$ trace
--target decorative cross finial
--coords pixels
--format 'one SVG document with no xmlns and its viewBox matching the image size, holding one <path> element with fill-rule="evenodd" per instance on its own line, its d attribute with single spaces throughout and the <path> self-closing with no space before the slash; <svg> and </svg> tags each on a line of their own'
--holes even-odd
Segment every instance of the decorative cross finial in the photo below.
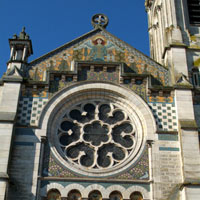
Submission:
<svg viewBox="0 0 200 200">
<path fill-rule="evenodd" d="M 108 26 L 108 21 L 109 21 L 107 16 L 106 16 L 103 14 L 97 14 L 93 16 L 92 19 L 92 24 L 94 28 L 101 27 L 106 28 L 107 24 Z"/>
</svg>

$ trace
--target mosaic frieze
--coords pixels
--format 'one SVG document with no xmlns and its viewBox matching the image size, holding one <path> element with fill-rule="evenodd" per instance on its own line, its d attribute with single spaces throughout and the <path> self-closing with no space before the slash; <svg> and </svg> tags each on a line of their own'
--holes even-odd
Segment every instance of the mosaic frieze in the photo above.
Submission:
<svg viewBox="0 0 200 200">
<path fill-rule="evenodd" d="M 27 88 L 24 90 L 22 90 L 21 95 L 21 97 L 26 97 L 26 98 L 30 97 L 35 98 L 48 98 L 48 92 L 43 89 L 37 89 L 35 90 L 31 88 L 32 89 Z"/>
<path fill-rule="evenodd" d="M 132 68 L 136 72 L 134 73 L 143 74 L 150 73 L 154 77 L 158 79 L 164 85 L 168 85 L 169 81 L 168 78 L 169 74 L 167 69 L 163 67 L 158 64 L 157 65 L 146 56 L 127 45 L 121 41 L 102 32 L 91 37 L 65 49 L 51 56 L 41 59 L 42 60 L 35 65 L 34 66 L 34 62 L 30 67 L 29 74 L 30 79 L 38 81 L 45 81 L 47 76 L 47 71 L 51 70 L 58 71 L 74 71 L 74 61 L 79 61 L 102 62 L 119 62 L 126 63 L 128 67 Z"/>
<path fill-rule="evenodd" d="M 136 180 L 148 180 L 149 178 L 149 163 L 148 152 L 148 148 L 146 147 L 142 155 L 138 160 L 136 164 L 133 165 L 133 168 L 132 168 L 128 171 L 114 177 L 108 177 L 108 179 L 116 179 L 123 180 L 121 179 Z M 63 177 L 67 178 L 78 177 L 82 177 L 75 174 L 58 164 L 54 157 L 50 151 L 49 146 L 46 144 L 44 153 L 45 151 L 43 166 L 43 176 L 52 177 Z"/>
<path fill-rule="evenodd" d="M 152 102 L 163 103 L 173 103 L 174 101 L 174 97 L 170 96 L 149 96 L 148 98 L 148 102 Z"/>
<path fill-rule="evenodd" d="M 119 72 L 117 71 L 110 71 L 112 72 L 103 71 L 101 68 L 103 67 L 99 68 L 99 71 L 98 68 L 94 71 L 95 70 L 86 69 L 82 69 L 78 75 L 78 80 L 82 80 L 97 81 L 107 81 L 115 83 L 119 83 Z"/>
<path fill-rule="evenodd" d="M 88 72 L 87 75 L 88 79 L 87 77 L 87 80 L 92 80 L 105 81 L 109 81 L 117 83 L 119 82 L 119 74 L 115 72 L 115 73 L 99 72 L 100 73 L 96 72 Z"/>
</svg>

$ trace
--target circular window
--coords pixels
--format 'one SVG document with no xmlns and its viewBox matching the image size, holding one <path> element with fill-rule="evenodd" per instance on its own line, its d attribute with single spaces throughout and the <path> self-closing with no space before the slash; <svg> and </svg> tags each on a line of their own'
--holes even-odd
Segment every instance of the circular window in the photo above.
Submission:
<svg viewBox="0 0 200 200">
<path fill-rule="evenodd" d="M 110 168 L 117 165 L 122 162 L 128 157 L 135 145 L 136 135 L 136 131 L 134 122 L 130 118 L 128 114 L 116 105 L 110 103 L 104 102 L 92 101 L 89 103 L 82 103 L 74 106 L 65 113 L 60 122 L 58 127 L 57 134 L 57 138 L 60 150 L 65 159 L 72 163 L 73 165 L 77 165 L 86 168 L 95 169 Z"/>
<path fill-rule="evenodd" d="M 110 95 L 106 96 L 96 92 L 94 96 L 92 93 L 86 95 L 84 94 L 75 95 L 62 104 L 53 118 L 50 124 L 50 145 L 55 157 L 62 165 L 70 170 L 79 174 L 94 177 L 100 177 L 111 176 L 121 172 L 127 169 L 133 165 L 135 160 L 139 157 L 141 147 L 144 143 L 142 122 L 140 118 L 131 103 L 122 97 Z"/>
</svg>

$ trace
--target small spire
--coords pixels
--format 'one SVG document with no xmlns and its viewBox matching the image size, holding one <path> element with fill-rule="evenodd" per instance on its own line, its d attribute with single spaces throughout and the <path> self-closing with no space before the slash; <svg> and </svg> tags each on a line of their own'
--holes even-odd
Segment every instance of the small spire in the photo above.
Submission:
<svg viewBox="0 0 200 200">
<path fill-rule="evenodd" d="M 22 30 L 19 35 L 19 39 L 26 39 L 26 36 L 25 27 L 23 27 Z"/>
</svg>

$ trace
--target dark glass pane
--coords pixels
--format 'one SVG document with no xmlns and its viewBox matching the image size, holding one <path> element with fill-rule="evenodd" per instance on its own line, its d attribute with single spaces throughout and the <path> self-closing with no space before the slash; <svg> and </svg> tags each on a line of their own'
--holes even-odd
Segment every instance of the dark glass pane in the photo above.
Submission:
<svg viewBox="0 0 200 200">
<path fill-rule="evenodd" d="M 64 131 L 69 131 L 67 130 L 72 129 L 73 125 L 73 123 L 68 121 L 65 121 L 61 123 L 61 129 Z"/>
<path fill-rule="evenodd" d="M 188 9 L 190 22 L 191 24 L 195 24 L 200 25 L 200 0 L 187 0 L 188 5 Z"/>
</svg>

